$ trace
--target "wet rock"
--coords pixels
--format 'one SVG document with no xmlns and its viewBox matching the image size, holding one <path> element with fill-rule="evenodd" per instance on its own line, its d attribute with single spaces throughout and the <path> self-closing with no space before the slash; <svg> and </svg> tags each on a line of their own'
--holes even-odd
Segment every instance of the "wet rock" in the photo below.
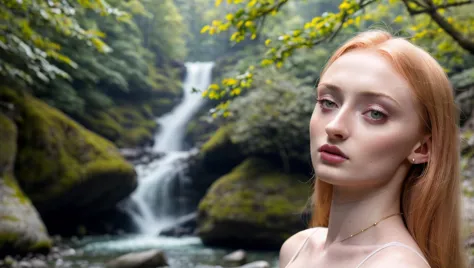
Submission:
<svg viewBox="0 0 474 268">
<path fill-rule="evenodd" d="M 38 212 L 20 186 L 14 174 L 15 159 L 17 158 L 17 146 L 18 132 L 16 123 L 0 111 L 0 258 L 8 254 L 15 255 L 19 254 L 25 255 L 31 252 L 39 252 L 44 253 L 48 252 L 51 247 L 51 241 L 45 226 Z"/>
<path fill-rule="evenodd" d="M 223 261 L 227 263 L 227 264 L 242 265 L 246 263 L 247 259 L 247 255 L 245 251 L 243 250 L 237 250 L 223 257 Z"/>
<path fill-rule="evenodd" d="M 33 259 L 30 261 L 31 267 L 36 268 L 46 268 L 48 267 L 45 261 L 38 259 Z"/>
<path fill-rule="evenodd" d="M 16 262 L 17 261 L 10 256 L 6 256 L 3 261 L 3 264 L 8 267 L 13 266 Z"/>
<path fill-rule="evenodd" d="M 141 252 L 135 252 L 123 255 L 106 263 L 106 268 L 152 268 L 164 266 L 168 266 L 166 255 L 160 250 L 152 249 L 154 250 L 150 250 Z"/>
<path fill-rule="evenodd" d="M 244 265 L 242 266 L 237 267 L 239 268 L 270 268 L 270 264 L 268 262 L 264 261 L 256 261 Z"/>
<path fill-rule="evenodd" d="M 21 268 L 31 268 L 33 267 L 31 263 L 27 261 L 20 261 L 16 267 Z"/>
</svg>

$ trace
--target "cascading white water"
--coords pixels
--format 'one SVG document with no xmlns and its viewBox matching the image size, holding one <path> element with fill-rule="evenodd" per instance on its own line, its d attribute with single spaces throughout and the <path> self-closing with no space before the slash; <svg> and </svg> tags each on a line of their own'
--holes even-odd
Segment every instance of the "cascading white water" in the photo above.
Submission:
<svg viewBox="0 0 474 268">
<path fill-rule="evenodd" d="M 175 107 L 171 112 L 161 117 L 157 121 L 161 126 L 161 130 L 155 137 L 155 141 L 153 151 L 157 152 L 164 153 L 164 156 L 157 160 L 144 166 L 136 166 L 138 177 L 138 187 L 131 196 L 126 205 L 125 209 L 132 218 L 138 227 L 141 233 L 155 235 L 162 229 L 172 224 L 179 215 L 180 208 L 176 201 L 171 200 L 172 183 L 177 177 L 178 170 L 176 165 L 180 160 L 189 156 L 190 152 L 186 151 L 182 151 L 184 137 L 187 123 L 202 105 L 203 101 L 202 94 L 192 93 L 192 88 L 205 89 L 210 85 L 213 62 L 199 62 L 197 63 L 186 63 L 186 78 L 183 85 L 184 95 L 182 102 Z"/>
</svg>

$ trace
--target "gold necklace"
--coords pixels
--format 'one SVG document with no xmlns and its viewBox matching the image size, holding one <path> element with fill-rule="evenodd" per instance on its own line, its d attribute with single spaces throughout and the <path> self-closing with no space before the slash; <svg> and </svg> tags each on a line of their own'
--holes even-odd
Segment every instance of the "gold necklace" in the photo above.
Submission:
<svg viewBox="0 0 474 268">
<path fill-rule="evenodd" d="M 396 213 L 385 217 L 374 223 L 368 227 L 364 229 L 363 229 L 358 232 L 354 234 L 352 234 L 348 237 L 338 242 L 342 242 L 351 238 L 359 234 L 364 232 L 369 229 L 375 226 L 382 221 L 388 218 L 398 215 L 402 215 L 404 213 Z"/>
</svg>

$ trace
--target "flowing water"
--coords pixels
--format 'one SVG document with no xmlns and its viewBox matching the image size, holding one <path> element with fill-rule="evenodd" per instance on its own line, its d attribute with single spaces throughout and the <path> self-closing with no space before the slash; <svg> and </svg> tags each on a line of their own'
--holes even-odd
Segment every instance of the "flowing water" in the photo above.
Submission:
<svg viewBox="0 0 474 268">
<path fill-rule="evenodd" d="M 161 117 L 157 120 L 161 127 L 161 131 L 156 136 L 153 151 L 160 153 L 165 153 L 163 157 L 155 161 L 144 166 L 136 166 L 139 182 L 138 187 L 131 197 L 128 204 L 125 205 L 126 211 L 132 218 L 137 226 L 139 232 L 143 234 L 156 235 L 161 230 L 171 225 L 176 221 L 178 217 L 190 212 L 188 208 L 183 205 L 178 201 L 173 199 L 172 193 L 174 187 L 181 185 L 181 180 L 186 180 L 179 172 L 179 163 L 190 155 L 191 151 L 183 151 L 183 142 L 187 124 L 203 103 L 202 95 L 192 92 L 192 88 L 202 89 L 206 89 L 209 85 L 211 81 L 211 74 L 213 63 L 204 62 L 206 63 L 186 63 L 186 68 L 187 72 L 183 87 L 184 95 L 182 102 L 175 107 L 171 112 Z"/>
<path fill-rule="evenodd" d="M 78 251 L 74 255 L 67 257 L 49 267 L 63 268 L 61 267 L 82 268 L 104 268 L 107 261 L 126 253 L 151 249 L 159 249 L 164 251 L 170 268 L 196 268 L 201 265 L 216 266 L 224 266 L 222 258 L 233 251 L 231 250 L 212 248 L 203 246 L 199 238 L 195 237 L 175 238 L 144 235 L 130 235 L 128 236 L 116 236 L 88 237 L 70 244 Z M 278 252 L 263 252 L 247 251 L 247 262 L 261 260 L 265 260 L 274 268 L 278 267 Z"/>
<path fill-rule="evenodd" d="M 221 249 L 205 247 L 198 237 L 185 237 L 179 238 L 158 236 L 160 230 L 173 224 L 179 217 L 190 212 L 190 208 L 173 199 L 172 193 L 174 187 L 181 185 L 187 179 L 180 175 L 179 163 L 188 157 L 192 152 L 183 150 L 183 140 L 187 124 L 203 103 L 203 99 L 200 94 L 192 93 L 192 88 L 206 89 L 211 81 L 211 74 L 213 63 L 186 63 L 187 74 L 183 86 L 184 94 L 182 102 L 175 107 L 171 112 L 157 119 L 161 127 L 161 131 L 155 136 L 154 152 L 164 153 L 162 157 L 146 165 L 136 166 L 139 184 L 137 188 L 125 203 L 124 208 L 133 220 L 137 228 L 137 234 L 133 235 L 104 236 L 86 237 L 80 240 L 72 240 L 67 243 L 77 251 L 70 256 L 50 264 L 50 267 L 87 267 L 102 268 L 107 261 L 117 256 L 131 252 L 152 249 L 160 249 L 164 251 L 168 259 L 169 267 L 184 268 L 194 268 L 200 265 L 222 265 L 222 257 L 233 251 Z M 277 252 L 248 252 L 248 261 L 265 260 L 270 263 L 272 267 L 278 267 Z"/>
</svg>

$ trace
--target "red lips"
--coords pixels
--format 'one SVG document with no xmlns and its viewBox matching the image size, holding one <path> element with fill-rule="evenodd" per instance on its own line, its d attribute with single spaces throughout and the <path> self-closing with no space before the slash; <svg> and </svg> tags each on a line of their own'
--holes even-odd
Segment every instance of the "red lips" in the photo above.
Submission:
<svg viewBox="0 0 474 268">
<path fill-rule="evenodd" d="M 333 163 L 339 163 L 343 162 L 348 159 L 349 159 L 338 147 L 326 144 L 322 146 L 321 146 L 318 150 L 321 154 L 322 159 L 328 162 Z"/>
</svg>

